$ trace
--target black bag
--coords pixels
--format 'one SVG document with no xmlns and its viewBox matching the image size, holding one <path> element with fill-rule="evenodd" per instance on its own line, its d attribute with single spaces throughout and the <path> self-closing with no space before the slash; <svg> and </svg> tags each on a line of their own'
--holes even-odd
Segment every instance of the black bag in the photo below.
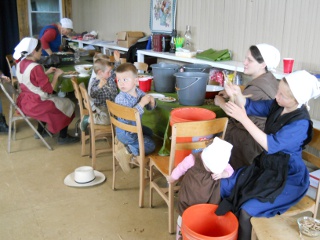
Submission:
<svg viewBox="0 0 320 240">
<path fill-rule="evenodd" d="M 45 68 L 56 67 L 58 67 L 60 64 L 61 63 L 60 58 L 58 55 L 54 54 L 53 54 L 49 56 L 42 56 L 38 62 L 38 63 L 42 64 Z"/>
</svg>

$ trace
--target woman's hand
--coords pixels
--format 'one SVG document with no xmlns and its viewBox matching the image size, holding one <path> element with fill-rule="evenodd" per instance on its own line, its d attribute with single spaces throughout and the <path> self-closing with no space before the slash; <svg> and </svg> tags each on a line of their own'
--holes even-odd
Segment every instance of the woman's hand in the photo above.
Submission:
<svg viewBox="0 0 320 240">
<path fill-rule="evenodd" d="M 6 81 L 6 82 L 10 82 L 11 79 L 8 77 L 2 74 L 2 76 L 0 73 L 1 77 L 0 75 L 1 79 L 2 79 Z"/>
<path fill-rule="evenodd" d="M 54 77 L 58 77 L 65 72 L 62 71 L 64 70 L 62 70 L 58 68 L 54 68 Z M 50 68 L 49 68 L 48 72 L 51 68 L 52 68 L 54 67 L 52 67 Z"/>
<path fill-rule="evenodd" d="M 226 114 L 240 122 L 244 121 L 243 120 L 248 118 L 246 111 L 244 107 L 245 106 L 240 107 L 236 104 L 230 101 L 224 104 L 224 110 Z"/>
<path fill-rule="evenodd" d="M 237 85 L 230 83 L 225 83 L 224 88 L 225 86 L 225 91 L 226 93 L 229 97 L 234 96 L 241 94 L 242 94 L 241 91 L 240 87 Z"/>
<path fill-rule="evenodd" d="M 216 95 L 214 99 L 214 104 L 217 106 L 223 107 L 221 106 L 226 102 L 224 98 L 225 97 L 219 96 L 221 95 Z"/>
<path fill-rule="evenodd" d="M 45 72 L 47 75 L 56 71 L 56 68 L 55 67 L 51 67 Z"/>
<path fill-rule="evenodd" d="M 228 96 L 225 90 L 223 90 L 219 92 L 218 95 L 219 96 L 220 96 L 226 99 L 228 98 Z"/>
</svg>

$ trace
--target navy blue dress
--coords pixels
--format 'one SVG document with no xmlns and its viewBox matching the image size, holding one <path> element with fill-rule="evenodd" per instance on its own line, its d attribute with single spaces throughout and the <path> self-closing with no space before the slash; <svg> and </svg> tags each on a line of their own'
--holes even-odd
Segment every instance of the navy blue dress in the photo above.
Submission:
<svg viewBox="0 0 320 240">
<path fill-rule="evenodd" d="M 241 208 L 245 210 L 249 215 L 256 217 L 271 217 L 277 214 L 281 214 L 288 210 L 292 206 L 296 204 L 306 193 L 309 186 L 309 173 L 302 159 L 302 149 L 303 143 L 308 136 L 308 131 L 310 123 L 308 119 L 301 119 L 303 120 L 298 120 L 284 126 L 275 134 L 271 134 L 267 135 L 268 151 L 266 154 L 274 154 L 278 152 L 282 152 L 290 155 L 288 166 L 288 174 L 283 191 L 278 195 L 273 203 L 269 202 L 262 202 L 256 199 L 251 199 L 242 204 Z M 255 102 L 248 100 L 245 107 L 248 115 L 264 116 L 267 117 L 273 100 L 261 101 Z M 228 197 L 235 185 L 237 179 L 243 168 L 241 168 L 234 173 L 230 178 L 221 179 L 221 194 L 222 198 Z"/>
</svg>

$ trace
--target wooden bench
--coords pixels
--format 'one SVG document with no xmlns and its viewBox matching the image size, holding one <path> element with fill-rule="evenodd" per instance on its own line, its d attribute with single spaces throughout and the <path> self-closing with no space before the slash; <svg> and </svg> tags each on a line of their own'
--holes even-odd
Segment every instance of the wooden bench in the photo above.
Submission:
<svg viewBox="0 0 320 240">
<path fill-rule="evenodd" d="M 298 217 L 294 217 L 279 215 L 271 218 L 258 218 L 252 217 L 251 219 L 252 229 L 252 233 L 251 240 L 301 240 L 299 239 L 308 240 L 314 240 L 316 239 L 302 235 L 301 239 L 298 225 L 297 221 Z"/>
</svg>

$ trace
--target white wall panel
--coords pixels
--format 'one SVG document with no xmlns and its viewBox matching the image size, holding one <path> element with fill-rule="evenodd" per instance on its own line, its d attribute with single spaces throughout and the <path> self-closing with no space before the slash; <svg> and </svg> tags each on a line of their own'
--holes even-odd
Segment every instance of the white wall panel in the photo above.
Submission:
<svg viewBox="0 0 320 240">
<path fill-rule="evenodd" d="M 242 61 L 250 45 L 265 42 L 275 46 L 281 51 L 281 57 L 291 57 L 295 58 L 294 70 L 303 69 L 316 73 L 320 73 L 319 65 L 320 61 L 320 0 L 177 0 L 177 12 L 176 27 L 179 33 L 183 35 L 187 25 L 191 25 L 191 29 L 195 48 L 204 50 L 209 48 L 218 49 L 229 48 L 234 54 L 234 60 Z M 140 31 L 150 34 L 149 24 L 150 6 L 150 0 L 72 0 L 75 31 L 79 32 L 95 30 L 99 32 L 100 38 L 106 40 L 114 40 L 116 32 L 125 30 Z M 319 100 L 312 102 L 313 107 L 312 116 L 320 120 Z M 281 62 L 279 68 L 283 67 Z"/>
</svg>

